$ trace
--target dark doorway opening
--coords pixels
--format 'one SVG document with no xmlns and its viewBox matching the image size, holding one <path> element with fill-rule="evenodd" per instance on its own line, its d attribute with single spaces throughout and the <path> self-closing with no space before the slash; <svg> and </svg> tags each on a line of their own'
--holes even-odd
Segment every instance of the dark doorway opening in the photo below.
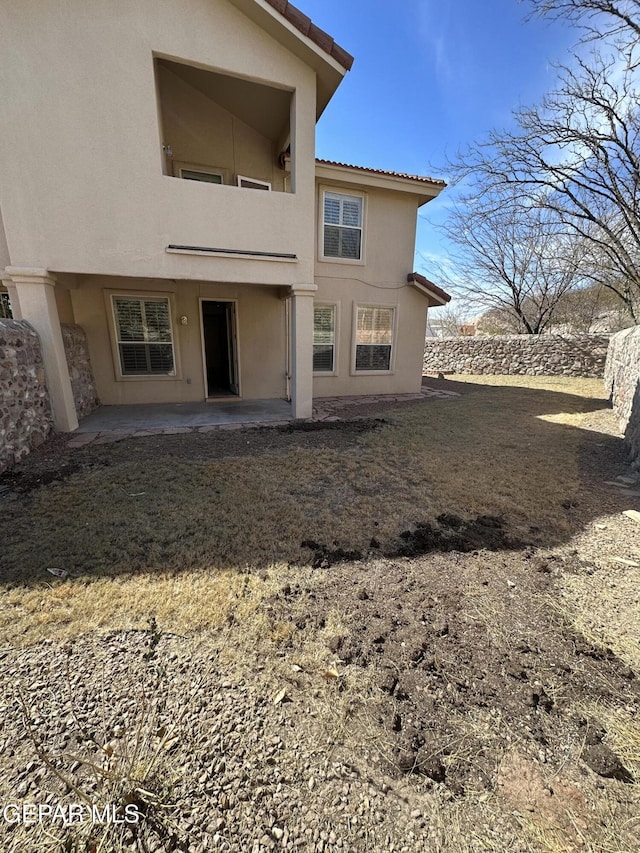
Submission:
<svg viewBox="0 0 640 853">
<path fill-rule="evenodd" d="M 202 300 L 202 317 L 207 389 L 207 397 L 239 395 L 237 372 L 235 302 Z"/>
</svg>

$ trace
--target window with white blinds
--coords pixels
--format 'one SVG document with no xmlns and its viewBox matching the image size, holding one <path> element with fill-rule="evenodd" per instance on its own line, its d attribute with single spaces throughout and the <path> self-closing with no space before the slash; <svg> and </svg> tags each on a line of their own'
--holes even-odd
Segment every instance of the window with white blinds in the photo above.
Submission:
<svg viewBox="0 0 640 853">
<path fill-rule="evenodd" d="M 168 298 L 162 297 L 139 298 L 135 297 L 113 296 L 113 303 L 117 342 L 122 376 L 167 375 L 175 375 L 175 368 L 169 302 Z"/>
<path fill-rule="evenodd" d="M 333 372 L 335 368 L 335 324 L 336 310 L 335 305 L 315 305 L 314 311 L 313 356 L 313 372 Z"/>
<path fill-rule="evenodd" d="M 358 306 L 357 311 L 355 353 L 355 371 L 387 371 L 391 369 L 394 332 L 394 308 L 390 307 L 364 306 Z"/>
<path fill-rule="evenodd" d="M 362 260 L 363 207 L 364 197 L 325 191 L 323 199 L 323 257 L 336 258 L 348 260 Z"/>
</svg>

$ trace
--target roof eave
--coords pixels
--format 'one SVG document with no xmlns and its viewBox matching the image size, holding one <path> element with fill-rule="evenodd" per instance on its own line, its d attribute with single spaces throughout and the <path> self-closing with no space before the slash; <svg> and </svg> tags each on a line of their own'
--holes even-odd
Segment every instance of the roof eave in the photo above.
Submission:
<svg viewBox="0 0 640 853">
<path fill-rule="evenodd" d="M 317 89 L 316 120 L 320 117 L 353 62 L 353 57 L 333 41 L 329 35 L 314 25 L 312 21 L 295 7 L 282 0 L 229 0 L 246 16 L 293 53 L 315 70 L 317 77 Z"/>
<path fill-rule="evenodd" d="M 440 307 L 445 305 L 451 300 L 451 296 L 443 290 L 420 274 L 414 272 L 407 275 L 407 281 L 427 297 L 429 301 L 429 307 Z"/>
<path fill-rule="evenodd" d="M 421 197 L 420 205 L 436 198 L 446 185 L 442 182 L 389 175 L 360 168 L 338 165 L 331 165 L 316 161 L 316 177 L 321 180 L 330 181 L 338 181 L 368 187 L 372 187 L 409 193 Z"/>
</svg>

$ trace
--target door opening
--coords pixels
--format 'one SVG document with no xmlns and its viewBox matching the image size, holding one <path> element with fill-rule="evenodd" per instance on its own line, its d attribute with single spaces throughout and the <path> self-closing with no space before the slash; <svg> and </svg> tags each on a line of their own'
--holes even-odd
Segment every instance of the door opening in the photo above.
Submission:
<svg viewBox="0 0 640 853">
<path fill-rule="evenodd" d="M 206 376 L 207 397 L 237 396 L 239 392 L 237 362 L 235 303 L 230 301 L 201 300 L 205 368 Z"/>
</svg>

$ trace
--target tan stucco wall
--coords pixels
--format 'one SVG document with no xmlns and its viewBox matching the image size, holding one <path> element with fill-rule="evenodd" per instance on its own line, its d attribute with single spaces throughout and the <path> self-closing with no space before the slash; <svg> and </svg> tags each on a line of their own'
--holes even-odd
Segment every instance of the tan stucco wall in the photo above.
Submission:
<svg viewBox="0 0 640 853">
<path fill-rule="evenodd" d="M 420 390 L 427 309 L 427 299 L 414 288 L 408 285 L 385 291 L 374 290 L 363 284 L 355 285 L 351 282 L 336 281 L 329 286 L 323 286 L 322 296 L 315 298 L 317 303 L 338 303 L 337 336 L 337 375 L 328 376 L 314 375 L 313 384 L 313 397 L 325 397 L 346 395 L 412 393 Z M 388 374 L 365 375 L 352 372 L 353 353 L 355 344 L 354 321 L 355 312 L 357 304 L 364 305 L 389 306 L 396 309 L 396 329 L 392 371 Z"/>
<path fill-rule="evenodd" d="M 336 303 L 338 307 L 337 334 L 337 375 L 327 376 L 313 375 L 314 397 L 366 394 L 412 393 L 420 390 L 427 310 L 427 299 L 417 289 L 405 282 L 413 261 L 417 213 L 419 199 L 414 195 L 346 183 L 317 181 L 318 224 L 316 250 L 316 303 Z M 350 194 L 362 194 L 365 198 L 363 263 L 346 263 L 320 260 L 322 217 L 322 188 Z M 358 304 L 396 307 L 396 333 L 392 372 L 388 374 L 364 375 L 351 372 L 354 347 L 354 314 Z"/>
<path fill-rule="evenodd" d="M 105 277 L 86 277 L 71 293 L 75 321 L 86 331 L 98 395 L 103 404 L 202 401 L 205 395 L 199 298 L 237 300 L 237 314 L 240 390 L 243 399 L 284 398 L 286 390 L 285 304 L 276 289 L 264 287 L 162 280 L 139 280 Z M 176 377 L 119 379 L 113 344 L 113 325 L 109 297 L 112 292 L 166 295 L 170 297 L 177 371 Z M 182 315 L 187 316 L 187 326 L 179 324 Z"/>
<path fill-rule="evenodd" d="M 285 173 L 278 167 L 277 158 L 280 152 L 275 151 L 273 142 L 243 122 L 237 117 L 188 84 L 166 67 L 158 66 L 157 71 L 165 142 L 172 144 L 173 164 L 186 163 L 224 170 L 228 182 L 235 183 L 236 175 L 248 176 L 271 183 L 273 191 L 283 191 Z"/>
<path fill-rule="evenodd" d="M 70 292 L 57 285 L 54 291 L 60 324 L 74 324 L 75 320 Z"/>
<path fill-rule="evenodd" d="M 313 273 L 315 72 L 225 0 L 146 0 L 125 4 L 71 0 L 56 5 L 46 0 L 23 0 L 0 5 L 0 163 L 0 194 L 5 231 L 12 265 L 82 273 L 263 283 L 311 282 Z M 296 194 L 204 185 L 163 175 L 153 54 L 295 90 L 292 132 L 296 154 Z M 300 260 L 296 264 L 166 254 L 166 246 L 171 243 L 297 254 Z"/>
</svg>

